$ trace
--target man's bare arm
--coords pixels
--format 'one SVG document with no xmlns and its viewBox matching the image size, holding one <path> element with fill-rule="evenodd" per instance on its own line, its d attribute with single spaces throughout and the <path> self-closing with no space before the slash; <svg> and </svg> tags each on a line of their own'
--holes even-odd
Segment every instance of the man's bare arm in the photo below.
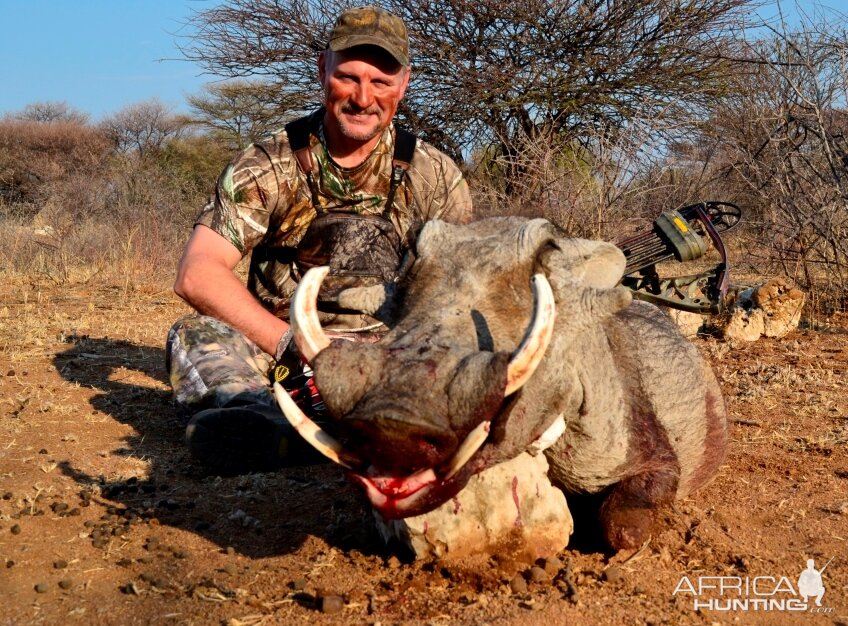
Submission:
<svg viewBox="0 0 848 626">
<path fill-rule="evenodd" d="M 219 234 L 206 226 L 198 225 L 189 240 L 179 263 L 174 289 L 179 296 L 201 314 L 214 317 L 228 324 L 256 343 L 264 351 L 273 355 L 280 339 L 289 327 L 287 323 L 273 315 L 262 306 L 234 273 L 234 269 L 241 259 L 241 255 L 237 248 Z"/>
</svg>

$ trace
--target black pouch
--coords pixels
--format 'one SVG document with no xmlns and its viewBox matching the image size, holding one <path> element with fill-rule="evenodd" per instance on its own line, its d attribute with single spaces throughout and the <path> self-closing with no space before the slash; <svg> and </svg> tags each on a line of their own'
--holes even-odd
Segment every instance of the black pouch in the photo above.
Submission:
<svg viewBox="0 0 848 626">
<path fill-rule="evenodd" d="M 338 311 L 337 296 L 342 290 L 353 287 L 362 287 L 396 280 L 403 252 L 401 241 L 392 223 L 384 217 L 346 212 L 323 213 L 313 220 L 297 248 L 296 261 L 297 273 L 301 276 L 312 267 L 329 266 L 329 271 L 318 297 L 319 310 L 330 312 Z"/>
</svg>

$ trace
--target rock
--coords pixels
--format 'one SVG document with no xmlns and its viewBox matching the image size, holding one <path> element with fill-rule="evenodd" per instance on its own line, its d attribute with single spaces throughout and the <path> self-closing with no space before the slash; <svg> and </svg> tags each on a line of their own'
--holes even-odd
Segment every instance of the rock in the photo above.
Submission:
<svg viewBox="0 0 848 626">
<path fill-rule="evenodd" d="M 797 328 L 805 300 L 805 294 L 793 286 L 790 280 L 782 276 L 771 279 L 762 285 L 739 292 L 733 305 L 728 314 L 713 321 L 726 340 L 755 341 L 762 336 L 780 338 Z"/>
<path fill-rule="evenodd" d="M 794 286 L 787 278 L 778 277 L 769 281 L 756 289 L 753 294 L 753 302 L 765 313 L 764 324 L 764 336 L 780 338 L 797 328 L 805 300 L 805 294 Z"/>
<path fill-rule="evenodd" d="M 602 576 L 604 581 L 614 583 L 624 579 L 624 571 L 619 567 L 615 565 L 611 565 L 605 569 Z"/>
<path fill-rule="evenodd" d="M 696 313 L 669 308 L 664 308 L 665 312 L 676 324 L 684 336 L 690 338 L 695 337 L 698 333 L 704 329 L 707 318 L 703 315 Z"/>
<path fill-rule="evenodd" d="M 58 585 L 61 589 L 66 590 L 70 589 L 73 585 L 73 581 L 70 579 L 62 579 L 58 581 Z"/>
<path fill-rule="evenodd" d="M 544 569 L 538 566 L 533 566 L 529 571 L 529 581 L 537 583 L 544 583 L 549 581 L 550 579 L 549 575 L 546 573 Z"/>
<path fill-rule="evenodd" d="M 319 602 L 320 606 L 320 610 L 324 613 L 337 613 L 343 610 L 344 606 L 344 599 L 337 595 L 328 595 L 320 598 Z"/>
<path fill-rule="evenodd" d="M 764 318 L 762 310 L 754 309 L 752 299 L 753 289 L 748 289 L 739 293 L 733 306 L 729 311 L 725 318 L 718 320 L 717 326 L 724 340 L 733 340 L 751 342 L 758 340 L 764 333 Z"/>
<path fill-rule="evenodd" d="M 516 574 L 510 581 L 509 585 L 512 592 L 516 594 L 522 594 L 526 593 L 528 588 L 525 579 L 520 574 Z"/>
<path fill-rule="evenodd" d="M 45 583 L 41 582 L 34 585 L 34 589 L 38 594 L 44 593 L 48 591 L 48 585 Z"/>
<path fill-rule="evenodd" d="M 458 559 L 469 555 L 494 554 L 506 550 L 521 556 L 530 562 L 555 555 L 567 546 L 574 525 L 563 493 L 552 485 L 547 476 L 548 464 L 543 453 L 536 456 L 524 453 L 514 459 L 490 468 L 474 476 L 458 495 L 430 513 L 401 520 L 385 521 L 375 512 L 379 531 L 385 540 L 398 539 L 411 548 L 417 558 Z"/>
<path fill-rule="evenodd" d="M 15 524 L 11 527 L 10 531 L 13 535 L 17 535 L 21 533 L 23 531 L 22 530 L 19 524 Z"/>
<path fill-rule="evenodd" d="M 167 585 L 164 580 L 160 578 L 154 574 L 149 572 L 145 572 L 139 575 L 140 580 L 149 584 L 159 589 L 164 589 Z"/>
<path fill-rule="evenodd" d="M 551 577 L 555 577 L 562 568 L 564 563 L 558 558 L 553 556 L 543 560 L 542 566 L 545 572 Z"/>
</svg>

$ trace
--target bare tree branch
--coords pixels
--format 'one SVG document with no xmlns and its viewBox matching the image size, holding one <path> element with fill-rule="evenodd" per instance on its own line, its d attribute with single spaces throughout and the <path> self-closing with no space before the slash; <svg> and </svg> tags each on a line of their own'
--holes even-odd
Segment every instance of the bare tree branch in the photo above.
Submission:
<svg viewBox="0 0 848 626">
<path fill-rule="evenodd" d="M 413 81 L 400 115 L 411 128 L 458 160 L 493 145 L 504 158 L 516 155 L 534 136 L 556 137 L 564 147 L 575 141 L 588 145 L 591 137 L 623 131 L 634 119 L 654 119 L 661 114 L 676 129 L 723 91 L 731 72 L 724 58 L 733 29 L 742 21 L 744 11 L 754 4 L 749 0 L 531 0 L 517 4 L 503 0 L 424 0 L 414 3 L 398 0 L 384 0 L 381 5 L 402 17 L 408 26 L 413 52 Z M 191 21 L 197 34 L 182 52 L 213 74 L 226 77 L 258 77 L 271 83 L 270 99 L 317 103 L 316 52 L 324 48 L 333 19 L 349 3 L 339 0 L 228 0 L 218 7 L 198 12 Z M 508 173 L 511 178 L 521 175 L 520 168 Z M 664 127 L 655 125 L 660 137 Z"/>
</svg>

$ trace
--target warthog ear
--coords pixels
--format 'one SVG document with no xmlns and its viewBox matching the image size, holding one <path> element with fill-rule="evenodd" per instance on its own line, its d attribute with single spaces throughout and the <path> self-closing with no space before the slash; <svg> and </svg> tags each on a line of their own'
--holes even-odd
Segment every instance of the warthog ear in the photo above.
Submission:
<svg viewBox="0 0 848 626">
<path fill-rule="evenodd" d="M 622 251 L 614 245 L 606 242 L 572 238 L 558 238 L 540 252 L 539 261 L 553 286 L 556 290 L 556 283 L 569 283 L 591 288 L 608 289 L 617 285 L 621 279 L 626 265 L 626 260 Z"/>
<path fill-rule="evenodd" d="M 395 316 L 394 309 L 396 287 L 395 283 L 385 283 L 366 287 L 355 287 L 341 291 L 338 295 L 338 303 L 342 308 L 357 311 L 371 316 L 390 327 L 394 325 Z"/>
</svg>

